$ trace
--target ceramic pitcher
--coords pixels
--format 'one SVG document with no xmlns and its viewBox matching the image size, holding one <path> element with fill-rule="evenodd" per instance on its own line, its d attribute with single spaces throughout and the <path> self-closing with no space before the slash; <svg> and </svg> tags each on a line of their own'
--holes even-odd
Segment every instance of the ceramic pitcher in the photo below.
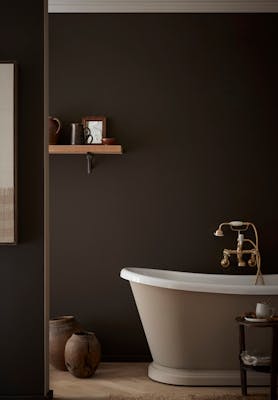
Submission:
<svg viewBox="0 0 278 400">
<path fill-rule="evenodd" d="M 58 142 L 59 132 L 60 134 L 61 128 L 61 123 L 59 119 L 55 117 L 49 117 L 48 119 L 49 125 L 48 123 L 49 129 L 49 144 L 54 145 L 56 145 Z"/>
</svg>

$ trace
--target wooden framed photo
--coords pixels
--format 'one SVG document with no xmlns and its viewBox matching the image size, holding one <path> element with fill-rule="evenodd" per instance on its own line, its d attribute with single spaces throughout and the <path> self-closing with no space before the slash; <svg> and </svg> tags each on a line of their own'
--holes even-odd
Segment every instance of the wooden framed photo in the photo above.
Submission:
<svg viewBox="0 0 278 400">
<path fill-rule="evenodd" d="M 100 116 L 90 116 L 86 117 L 82 117 L 82 123 L 84 128 L 85 134 L 85 144 L 102 144 L 102 138 L 106 137 L 106 117 Z"/>
</svg>

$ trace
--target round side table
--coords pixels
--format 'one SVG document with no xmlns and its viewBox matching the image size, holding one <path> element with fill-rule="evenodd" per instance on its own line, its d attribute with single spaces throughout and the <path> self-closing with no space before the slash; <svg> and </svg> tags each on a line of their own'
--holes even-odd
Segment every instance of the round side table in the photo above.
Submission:
<svg viewBox="0 0 278 400">
<path fill-rule="evenodd" d="M 239 353 L 240 367 L 241 387 L 242 395 L 247 396 L 247 370 L 254 370 L 260 372 L 270 373 L 270 378 L 271 400 L 277 400 L 277 387 L 278 361 L 278 321 L 271 321 L 271 320 L 264 322 L 255 322 L 247 321 L 242 317 L 237 317 L 236 320 L 238 324 L 239 328 Z M 247 365 L 242 361 L 241 357 L 241 353 L 246 350 L 245 341 L 245 328 L 272 328 L 272 339 L 271 360 L 269 366 L 257 366 Z"/>
</svg>

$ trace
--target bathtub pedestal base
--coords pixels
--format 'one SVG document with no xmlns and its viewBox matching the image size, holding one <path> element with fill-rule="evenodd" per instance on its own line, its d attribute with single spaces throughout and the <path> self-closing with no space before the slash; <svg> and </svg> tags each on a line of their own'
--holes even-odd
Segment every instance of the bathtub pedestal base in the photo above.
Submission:
<svg viewBox="0 0 278 400">
<path fill-rule="evenodd" d="M 180 369 L 168 368 L 152 362 L 148 368 L 148 375 L 150 379 L 160 382 L 168 384 L 187 386 L 240 386 L 240 375 L 239 370 L 200 370 Z M 260 386 L 269 385 L 269 377 L 263 374 L 253 373 L 249 372 L 248 379 L 248 385 Z"/>
</svg>

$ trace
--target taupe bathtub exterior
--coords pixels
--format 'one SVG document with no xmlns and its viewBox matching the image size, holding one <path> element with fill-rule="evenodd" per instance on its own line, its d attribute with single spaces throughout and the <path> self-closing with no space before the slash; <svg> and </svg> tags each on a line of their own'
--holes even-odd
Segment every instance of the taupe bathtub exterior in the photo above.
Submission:
<svg viewBox="0 0 278 400">
<path fill-rule="evenodd" d="M 265 285 L 254 285 L 254 275 L 233 275 L 203 274 L 140 268 L 123 268 L 120 275 L 130 283 L 152 356 L 153 361 L 150 365 L 148 374 L 151 379 L 170 384 L 195 386 L 206 386 L 239 385 L 239 367 L 238 330 L 235 317 L 247 311 L 254 311 L 257 302 L 268 300 L 278 310 L 278 275 L 264 275 Z M 270 347 L 270 332 L 266 329 L 252 329 L 248 338 L 248 351 L 268 352 Z M 249 373 L 248 383 L 256 385 L 268 383 L 268 377 L 263 374 Z"/>
</svg>

